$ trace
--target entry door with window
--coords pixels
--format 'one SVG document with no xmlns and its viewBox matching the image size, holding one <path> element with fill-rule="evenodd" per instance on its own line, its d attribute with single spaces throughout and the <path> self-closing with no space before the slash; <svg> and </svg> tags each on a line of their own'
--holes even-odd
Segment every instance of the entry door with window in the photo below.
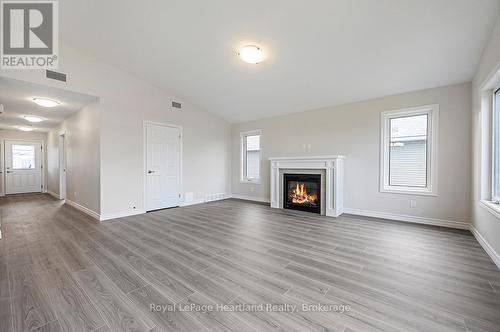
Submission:
<svg viewBox="0 0 500 332">
<path fill-rule="evenodd" d="M 173 207 L 180 205 L 180 175 L 181 153 L 181 132 L 180 128 L 153 124 L 146 124 L 146 191 L 145 195 L 146 203 L 146 210 L 149 211 Z"/>
<path fill-rule="evenodd" d="M 5 172 L 6 194 L 12 194 L 42 192 L 42 147 L 40 142 L 17 141 L 13 140 L 5 140 Z"/>
</svg>

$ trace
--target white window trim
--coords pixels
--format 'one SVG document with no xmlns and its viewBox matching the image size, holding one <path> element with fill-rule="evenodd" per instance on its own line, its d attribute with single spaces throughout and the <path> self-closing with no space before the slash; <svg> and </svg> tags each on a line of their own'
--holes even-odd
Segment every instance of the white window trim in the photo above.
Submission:
<svg viewBox="0 0 500 332">
<path fill-rule="evenodd" d="M 240 132 L 240 152 L 241 150 L 240 157 L 240 183 L 251 184 L 261 184 L 261 179 L 262 175 L 261 173 L 262 167 L 259 168 L 259 179 L 250 179 L 246 178 L 246 164 L 245 137 L 249 136 L 260 135 L 259 144 L 259 163 L 262 164 L 262 130 L 254 130 L 252 131 Z"/>
<path fill-rule="evenodd" d="M 494 183 L 494 173 L 493 175 L 495 169 L 494 165 L 495 161 L 494 156 L 495 148 L 496 146 L 494 137 L 495 137 L 494 131 L 495 115 L 496 102 L 495 93 L 500 90 L 500 84 L 492 90 L 491 95 L 491 118 L 492 122 L 491 123 L 491 150 L 490 154 L 491 160 L 491 171 L 490 169 L 491 177 L 491 181 L 490 194 L 489 192 L 491 202 L 497 206 L 499 205 L 500 197 L 494 197 L 493 193 Z M 500 208 L 496 208 L 499 209 L 500 211 Z"/>
<path fill-rule="evenodd" d="M 481 104 L 481 109 L 480 113 L 481 119 L 481 127 L 480 137 L 481 141 L 480 162 L 480 179 L 479 206 L 497 218 L 495 219 L 500 222 L 500 204 L 497 204 L 492 201 L 493 187 L 493 153 L 494 149 L 493 142 L 494 138 L 493 133 L 493 110 L 494 93 L 500 86 L 500 62 L 490 73 L 479 87 Z"/>
<path fill-rule="evenodd" d="M 382 112 L 381 117 L 380 161 L 380 192 L 385 193 L 395 193 L 402 194 L 438 196 L 438 174 L 437 170 L 438 166 L 438 146 L 439 108 L 438 104 L 429 105 Z M 427 161 L 427 187 L 423 188 L 396 186 L 389 185 L 389 165 L 390 119 L 400 117 L 415 116 L 417 115 L 428 115 L 428 126 L 427 149 L 428 156 Z"/>
</svg>

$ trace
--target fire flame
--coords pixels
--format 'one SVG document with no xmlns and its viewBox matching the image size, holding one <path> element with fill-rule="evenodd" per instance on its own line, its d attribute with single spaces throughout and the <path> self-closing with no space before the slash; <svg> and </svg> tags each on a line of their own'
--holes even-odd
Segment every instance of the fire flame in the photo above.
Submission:
<svg viewBox="0 0 500 332">
<path fill-rule="evenodd" d="M 304 183 L 297 182 L 295 189 L 292 189 L 290 196 L 294 204 L 316 203 L 317 198 L 317 194 L 314 193 L 311 195 L 308 194 Z"/>
</svg>

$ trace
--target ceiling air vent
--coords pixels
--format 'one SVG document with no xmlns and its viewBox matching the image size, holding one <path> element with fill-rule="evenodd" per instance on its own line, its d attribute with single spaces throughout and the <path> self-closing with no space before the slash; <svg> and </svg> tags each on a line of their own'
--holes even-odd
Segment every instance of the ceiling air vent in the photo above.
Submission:
<svg viewBox="0 0 500 332">
<path fill-rule="evenodd" d="M 175 109 L 182 109 L 182 107 L 181 103 L 173 101 L 172 102 L 172 108 Z"/>
<path fill-rule="evenodd" d="M 55 71 L 47 70 L 46 71 L 46 78 L 57 80 L 62 82 L 66 82 L 66 74 L 60 73 Z"/>
</svg>

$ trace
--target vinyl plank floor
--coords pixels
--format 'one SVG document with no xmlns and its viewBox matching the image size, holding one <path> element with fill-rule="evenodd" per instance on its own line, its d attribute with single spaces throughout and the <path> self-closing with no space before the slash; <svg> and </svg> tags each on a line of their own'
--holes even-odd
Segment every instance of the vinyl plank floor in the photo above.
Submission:
<svg viewBox="0 0 500 332">
<path fill-rule="evenodd" d="M 357 217 L 349 215 L 333 218 L 293 211 L 272 209 L 267 205 L 235 200 L 226 200 L 117 219 L 101 223 L 47 195 L 17 195 L 0 198 L 0 216 L 3 237 L 0 241 L 0 331 L 273 331 L 500 331 L 500 272 L 469 231 Z M 346 311 L 324 310 L 256 310 L 258 304 L 307 306 L 348 307 Z M 217 308 L 254 308 L 250 310 L 200 310 L 208 305 Z M 152 305 L 169 305 L 171 310 L 152 310 Z"/>
</svg>

